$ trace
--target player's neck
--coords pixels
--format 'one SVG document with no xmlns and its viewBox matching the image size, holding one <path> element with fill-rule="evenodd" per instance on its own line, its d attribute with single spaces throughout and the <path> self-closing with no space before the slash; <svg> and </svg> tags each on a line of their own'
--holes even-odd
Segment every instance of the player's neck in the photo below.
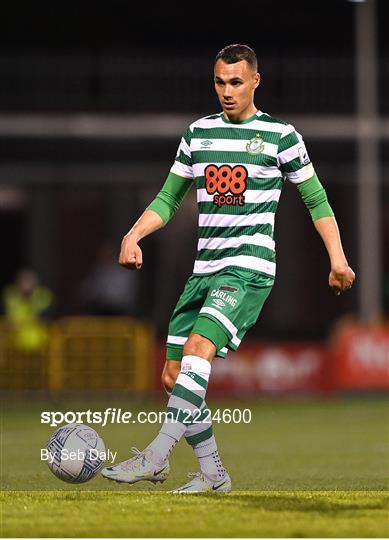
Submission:
<svg viewBox="0 0 389 540">
<path fill-rule="evenodd" d="M 229 114 L 224 111 L 223 113 L 226 120 L 235 123 L 239 123 L 244 121 L 254 116 L 255 116 L 258 111 L 258 110 L 254 104 L 253 104 L 239 114 Z"/>
</svg>

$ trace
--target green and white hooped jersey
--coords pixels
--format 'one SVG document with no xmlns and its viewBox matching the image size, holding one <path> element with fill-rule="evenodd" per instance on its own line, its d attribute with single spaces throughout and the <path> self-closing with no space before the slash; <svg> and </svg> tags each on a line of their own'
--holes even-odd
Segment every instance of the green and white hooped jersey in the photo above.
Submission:
<svg viewBox="0 0 389 540">
<path fill-rule="evenodd" d="M 294 183 L 304 182 L 315 174 L 301 135 L 295 131 L 293 126 L 259 111 L 255 115 L 239 123 L 228 122 L 222 113 L 201 118 L 190 125 L 182 137 L 171 172 L 195 182 L 199 212 L 198 247 L 193 273 L 198 275 L 211 274 L 227 267 L 239 267 L 259 272 L 271 276 L 275 276 L 275 245 L 273 237 L 276 210 L 285 178 Z"/>
</svg>

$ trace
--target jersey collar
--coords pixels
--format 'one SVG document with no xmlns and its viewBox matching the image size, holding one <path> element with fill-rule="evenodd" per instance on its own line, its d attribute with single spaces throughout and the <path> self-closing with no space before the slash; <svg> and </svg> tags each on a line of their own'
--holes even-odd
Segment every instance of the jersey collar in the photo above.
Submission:
<svg viewBox="0 0 389 540">
<path fill-rule="evenodd" d="M 237 125 L 246 124 L 252 122 L 252 121 L 257 119 L 263 114 L 262 111 L 258 110 L 255 114 L 248 118 L 244 120 L 240 121 L 236 121 L 236 122 L 226 119 L 223 112 L 221 114 L 222 121 L 228 124 Z"/>
</svg>

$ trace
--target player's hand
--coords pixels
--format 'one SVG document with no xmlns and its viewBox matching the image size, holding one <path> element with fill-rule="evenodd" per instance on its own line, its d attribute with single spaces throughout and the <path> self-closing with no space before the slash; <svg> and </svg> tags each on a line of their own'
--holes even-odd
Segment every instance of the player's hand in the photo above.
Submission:
<svg viewBox="0 0 389 540">
<path fill-rule="evenodd" d="M 123 236 L 119 258 L 119 264 L 124 267 L 132 270 L 135 269 L 139 270 L 142 266 L 143 260 L 142 252 L 135 239 L 131 234 Z"/>
<path fill-rule="evenodd" d="M 355 274 L 353 270 L 347 265 L 343 266 L 345 267 L 332 268 L 329 276 L 329 285 L 336 295 L 339 295 L 343 292 L 351 288 L 355 280 Z"/>
</svg>

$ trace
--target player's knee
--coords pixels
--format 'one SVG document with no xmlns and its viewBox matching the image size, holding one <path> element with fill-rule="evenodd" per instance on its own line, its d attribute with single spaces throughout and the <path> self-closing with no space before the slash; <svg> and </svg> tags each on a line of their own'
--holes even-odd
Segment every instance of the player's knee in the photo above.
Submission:
<svg viewBox="0 0 389 540">
<path fill-rule="evenodd" d="M 207 359 L 211 362 L 216 352 L 216 347 L 209 339 L 202 336 L 198 334 L 191 334 L 188 339 L 184 346 L 183 355 L 192 355 Z"/>
</svg>

